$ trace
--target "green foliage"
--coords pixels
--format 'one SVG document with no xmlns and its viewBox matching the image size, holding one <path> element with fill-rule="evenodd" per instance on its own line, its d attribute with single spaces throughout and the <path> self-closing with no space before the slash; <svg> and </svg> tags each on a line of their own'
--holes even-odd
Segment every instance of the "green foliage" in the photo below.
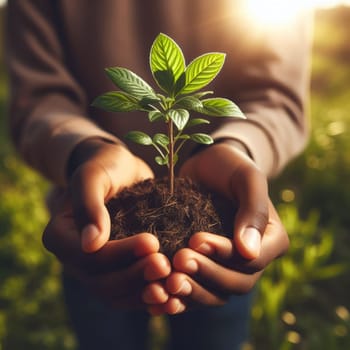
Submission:
<svg viewBox="0 0 350 350">
<path fill-rule="evenodd" d="M 293 341 L 302 349 L 318 349 L 319 341 L 315 341 L 320 328 L 311 329 L 305 320 L 310 316 L 305 314 L 305 309 L 321 310 L 328 295 L 320 287 L 324 281 L 343 276 L 345 272 L 349 272 L 350 262 L 332 262 L 335 239 L 334 234 L 334 228 L 321 228 L 319 224 L 319 213 L 315 211 L 311 212 L 305 220 L 301 219 L 295 206 L 291 204 L 283 204 L 278 208 L 280 216 L 290 236 L 290 248 L 287 255 L 268 267 L 258 287 L 257 297 L 253 311 L 253 317 L 255 333 L 255 341 L 260 344 L 259 340 L 264 340 L 263 345 L 259 345 L 258 350 L 282 349 L 292 344 L 291 333 L 297 338 Z M 291 324 L 283 321 L 287 313 L 295 319 Z M 334 338 L 333 330 L 328 330 L 328 337 Z M 336 309 L 337 305 L 329 301 L 329 307 Z M 324 319 L 326 324 L 329 320 Z"/>
<path fill-rule="evenodd" d="M 26 167 L 10 152 L 4 152 L 1 147 L 0 166 L 0 278 L 1 283 L 0 294 L 0 349 L 4 350 L 21 349 L 39 349 L 66 350 L 74 348 L 74 339 L 66 327 L 67 322 L 62 305 L 59 264 L 53 257 L 44 250 L 41 241 L 41 235 L 48 218 L 45 206 L 44 195 L 47 187 L 44 181 Z"/>
<path fill-rule="evenodd" d="M 7 125 L 5 121 L 6 111 L 5 103 L 7 99 L 8 90 L 2 57 L 0 49 L 0 350 L 17 350 L 21 349 L 32 350 L 44 349 L 49 350 L 75 350 L 75 340 L 69 328 L 63 305 L 60 278 L 60 267 L 56 259 L 43 248 L 41 240 L 43 229 L 48 220 L 48 216 L 45 205 L 46 182 L 26 166 L 18 159 L 9 143 L 7 132 Z M 3 11 L 0 7 L 0 34 L 2 29 L 3 17 Z M 0 35 L 0 45 L 3 39 Z"/>
<path fill-rule="evenodd" d="M 184 55 L 181 49 L 174 40 L 164 34 L 159 34 L 153 43 L 150 52 L 150 68 L 155 81 L 165 94 L 155 93 L 151 86 L 138 76 L 126 68 L 116 67 L 106 69 L 107 74 L 114 84 L 122 90 L 105 93 L 94 100 L 93 105 L 111 112 L 119 112 L 142 111 L 148 112 L 148 118 L 150 122 L 162 121 L 167 124 L 167 138 L 157 136 L 152 138 L 141 131 L 131 131 L 126 135 L 127 139 L 142 145 L 152 145 L 159 154 L 154 158 L 157 164 L 167 166 L 169 170 L 170 192 L 173 192 L 174 182 L 173 178 L 174 168 L 179 156 L 179 152 L 186 141 L 191 140 L 197 143 L 207 145 L 213 143 L 213 139 L 208 135 L 201 133 L 195 133 L 191 135 L 183 134 L 184 130 L 192 126 L 209 123 L 207 119 L 197 118 L 191 121 L 189 110 L 213 117 L 233 117 L 244 118 L 243 112 L 233 102 L 224 98 L 203 99 L 209 92 L 196 93 L 201 89 L 208 85 L 219 73 L 224 63 L 225 55 L 221 53 L 208 53 L 196 58 L 186 67 Z M 173 125 L 175 125 L 177 132 L 175 132 Z"/>
</svg>

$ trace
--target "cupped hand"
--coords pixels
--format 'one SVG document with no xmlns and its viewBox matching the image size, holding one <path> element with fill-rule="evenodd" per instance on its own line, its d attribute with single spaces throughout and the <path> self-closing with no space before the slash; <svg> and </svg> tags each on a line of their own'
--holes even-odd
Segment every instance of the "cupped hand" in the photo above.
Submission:
<svg viewBox="0 0 350 350">
<path fill-rule="evenodd" d="M 56 201 L 52 207 L 52 217 L 43 234 L 43 241 L 46 248 L 58 257 L 65 269 L 76 277 L 90 290 L 113 305 L 119 307 L 133 307 L 143 305 L 143 290 L 147 283 L 165 278 L 170 272 L 170 263 L 166 257 L 159 253 L 159 243 L 155 236 L 148 234 L 138 234 L 132 237 L 116 241 L 109 241 L 110 229 L 110 219 L 105 203 L 121 189 L 144 179 L 153 177 L 152 171 L 141 159 L 136 157 L 121 144 L 112 144 L 100 139 L 88 139 L 79 144 L 73 152 L 69 164 L 69 186 L 59 201 L 55 196 Z M 158 288 L 156 293 L 152 293 L 152 298 L 159 302 L 164 302 L 168 296 L 163 288 Z"/>
<path fill-rule="evenodd" d="M 81 242 L 83 250 L 87 252 L 94 252 L 103 246 L 109 238 L 110 230 L 110 218 L 105 203 L 119 191 L 123 188 L 145 179 L 153 177 L 153 173 L 147 164 L 139 158 L 134 155 L 126 148 L 122 145 L 109 143 L 99 139 L 89 139 L 79 144 L 74 151 L 71 157 L 71 175 L 69 181 L 69 188 L 75 220 L 81 234 Z"/>
<path fill-rule="evenodd" d="M 214 193 L 217 193 L 236 204 L 237 208 L 237 212 L 234 218 L 234 231 L 231 235 L 238 250 L 243 257 L 249 259 L 253 259 L 259 256 L 261 247 L 261 238 L 264 232 L 269 219 L 269 204 L 268 185 L 266 177 L 262 174 L 251 159 L 246 154 L 232 146 L 224 143 L 219 143 L 204 150 L 188 160 L 183 166 L 181 170 L 181 175 L 186 176 L 203 185 Z"/>
<path fill-rule="evenodd" d="M 67 273 L 72 275 L 103 301 L 115 307 L 122 308 L 129 308 L 146 307 L 143 301 L 144 287 L 151 282 L 163 279 L 169 275 L 171 270 L 170 263 L 166 257 L 159 253 L 159 243 L 155 236 L 148 233 L 141 233 L 128 238 L 108 242 L 97 251 L 88 253 L 82 250 L 80 236 L 74 219 L 73 210 L 67 193 L 64 193 L 64 199 L 57 206 L 55 213 L 45 229 L 43 236 L 44 246 L 60 260 Z M 152 296 L 156 303 L 163 303 L 169 298 L 164 288 L 159 288 Z"/>
<path fill-rule="evenodd" d="M 181 250 L 174 256 L 173 263 L 174 271 L 166 280 L 166 290 L 171 296 L 164 305 L 150 305 L 150 312 L 155 313 L 178 313 L 199 305 L 223 305 L 230 295 L 246 293 L 252 289 L 267 265 L 286 251 L 289 244 L 288 236 L 268 196 L 268 187 L 266 178 L 257 168 L 252 160 L 241 151 L 229 145 L 223 144 L 216 144 L 197 154 L 185 163 L 181 171 L 182 176 L 187 176 L 236 203 L 238 209 L 234 219 L 234 228 L 230 238 L 203 232 L 195 234 L 189 242 L 189 247 Z"/>
</svg>

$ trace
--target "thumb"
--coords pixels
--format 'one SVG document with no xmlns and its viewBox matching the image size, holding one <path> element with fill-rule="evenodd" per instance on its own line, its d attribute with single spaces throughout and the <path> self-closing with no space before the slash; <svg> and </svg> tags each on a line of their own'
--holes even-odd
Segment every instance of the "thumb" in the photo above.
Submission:
<svg viewBox="0 0 350 350">
<path fill-rule="evenodd" d="M 241 184 L 236 191 L 239 207 L 235 218 L 234 233 L 234 239 L 235 245 L 239 253 L 246 259 L 256 259 L 260 254 L 262 237 L 268 223 L 269 217 L 269 199 L 266 180 L 261 174 L 254 172 L 245 176 L 245 180 L 241 182 Z"/>
<path fill-rule="evenodd" d="M 110 186 L 110 179 L 106 172 L 100 167 L 86 163 L 86 165 L 82 166 L 72 177 L 70 186 L 73 210 L 76 223 L 81 234 L 81 244 L 83 251 L 90 253 L 98 250 L 108 241 L 110 233 L 110 219 L 109 214 L 105 205 L 105 201 L 106 195 Z"/>
</svg>

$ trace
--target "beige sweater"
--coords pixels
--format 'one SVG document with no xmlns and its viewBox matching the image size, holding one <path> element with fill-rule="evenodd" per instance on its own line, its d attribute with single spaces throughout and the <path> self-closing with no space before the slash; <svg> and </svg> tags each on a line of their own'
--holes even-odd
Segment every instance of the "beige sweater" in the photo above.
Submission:
<svg viewBox="0 0 350 350">
<path fill-rule="evenodd" d="M 307 137 L 307 124 L 305 116 L 305 103 L 308 97 L 311 19 L 306 13 L 279 27 L 263 28 L 253 22 L 244 11 L 244 1 L 224 0 L 108 0 L 91 1 L 80 0 L 10 0 L 8 6 L 8 40 L 7 53 L 11 85 L 10 125 L 14 142 L 21 155 L 33 167 L 56 184 L 65 185 L 66 164 L 72 149 L 82 140 L 92 136 L 100 136 L 109 139 L 122 138 L 128 130 L 140 129 L 151 134 L 157 132 L 161 125 L 148 123 L 146 115 L 138 114 L 128 115 L 111 114 L 89 107 L 96 95 L 115 89 L 104 73 L 104 67 L 119 66 L 130 68 L 150 83 L 151 77 L 148 66 L 149 48 L 159 32 L 167 33 L 181 46 L 188 61 L 205 52 L 214 51 L 226 52 L 227 56 L 223 70 L 210 86 L 217 96 L 227 97 L 235 101 L 247 116 L 248 120 L 238 120 L 219 118 L 201 130 L 210 133 L 215 139 L 228 138 L 241 142 L 267 177 L 276 174 L 294 156 L 303 149 Z M 154 149 L 128 144 L 132 151 L 146 160 L 159 176 L 161 171 L 154 161 Z M 188 144 L 181 159 L 188 157 L 193 145 Z"/>
</svg>

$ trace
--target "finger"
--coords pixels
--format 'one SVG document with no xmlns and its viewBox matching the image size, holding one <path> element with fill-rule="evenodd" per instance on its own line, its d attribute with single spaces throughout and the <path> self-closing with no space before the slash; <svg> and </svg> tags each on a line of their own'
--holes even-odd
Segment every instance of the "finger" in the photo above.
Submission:
<svg viewBox="0 0 350 350">
<path fill-rule="evenodd" d="M 286 252 L 289 245 L 289 241 L 287 233 L 279 218 L 279 217 L 271 202 L 269 202 L 269 221 L 265 229 L 261 242 L 261 252 L 257 259 L 242 259 L 235 248 L 233 241 L 226 237 L 210 233 L 202 232 L 197 233 L 191 237 L 188 244 L 191 249 L 208 257 L 224 266 L 232 268 L 238 271 L 251 274 L 262 270 L 272 261 Z"/>
<path fill-rule="evenodd" d="M 105 271 L 111 271 L 125 267 L 146 256 L 157 253 L 159 250 L 159 242 L 154 235 L 147 233 L 141 233 L 133 236 L 118 240 L 110 241 L 103 247 L 95 253 L 89 254 L 84 253 L 85 264 L 84 264 L 88 271 L 94 272 Z M 167 259 L 166 266 L 171 265 Z M 152 270 L 148 275 L 152 278 Z M 155 272 L 156 275 L 157 270 Z"/>
<path fill-rule="evenodd" d="M 253 273 L 258 271 L 251 266 L 259 258 L 251 260 L 242 257 L 235 247 L 233 240 L 221 235 L 203 232 L 199 232 L 192 236 L 189 242 L 188 246 L 195 251 L 208 257 L 212 260 L 222 265 L 241 272 L 249 273 Z"/>
<path fill-rule="evenodd" d="M 103 246 L 109 238 L 110 230 L 110 218 L 107 210 L 105 206 L 105 199 L 109 190 L 112 186 L 110 177 L 103 167 L 92 163 L 87 163 L 82 166 L 80 170 L 73 175 L 70 186 L 71 190 L 73 210 L 78 227 L 81 232 L 81 242 L 83 250 L 87 252 L 94 252 Z"/>
<path fill-rule="evenodd" d="M 237 249 L 242 256 L 247 259 L 254 259 L 259 256 L 261 249 L 261 239 L 269 219 L 268 202 L 269 204 L 268 189 L 266 178 L 250 163 L 249 163 L 239 169 L 241 170 L 235 172 L 231 178 L 231 184 L 232 192 L 239 204 L 238 210 L 235 217 L 234 230 L 234 241 Z"/>
<path fill-rule="evenodd" d="M 187 308 L 199 305 L 213 306 L 222 305 L 226 303 L 228 296 L 223 294 L 216 291 L 210 290 L 204 287 L 184 273 L 176 272 L 168 277 L 166 281 L 166 289 L 171 295 L 182 299 Z M 171 311 L 168 307 L 167 312 Z"/>
<path fill-rule="evenodd" d="M 111 299 L 118 298 L 129 295 L 136 290 L 142 291 L 147 281 L 153 280 L 157 280 L 165 278 L 170 274 L 171 268 L 168 260 L 163 254 L 155 253 L 141 259 L 127 268 L 107 273 L 94 275 L 86 274 L 82 278 L 82 282 L 91 290 L 95 293 L 105 298 Z"/>
<path fill-rule="evenodd" d="M 174 272 L 166 279 L 166 285 L 162 284 L 158 286 L 147 285 L 144 290 L 148 292 L 147 298 L 142 298 L 149 306 L 148 311 L 153 315 L 160 315 L 166 313 L 171 315 L 183 312 L 187 309 L 186 304 L 182 298 L 191 294 L 192 290 L 191 284 L 187 281 L 188 276 L 180 273 Z M 154 287 L 161 288 L 162 291 L 155 289 L 151 292 L 147 290 Z M 154 294 L 158 291 L 159 295 Z M 161 295 L 164 298 L 160 299 Z"/>
<path fill-rule="evenodd" d="M 107 242 L 105 246 L 95 253 L 86 253 L 82 251 L 79 234 L 74 221 L 73 215 L 71 210 L 66 210 L 59 213 L 52 218 L 45 229 L 42 238 L 44 246 L 58 258 L 65 265 L 71 265 L 93 271 L 113 270 L 122 266 L 126 266 L 140 257 L 157 252 L 159 249 L 159 242 L 155 236 L 151 234 L 145 233 L 138 234 L 124 239 Z"/>
<path fill-rule="evenodd" d="M 191 237 L 188 243 L 189 248 L 193 249 L 197 252 L 212 258 L 214 260 L 223 262 L 231 261 L 235 252 L 233 240 L 223 236 L 211 233 L 203 232 L 198 232 Z"/>
<path fill-rule="evenodd" d="M 173 261 L 173 265 L 176 270 L 184 273 L 192 277 L 197 282 L 206 289 L 218 292 L 219 295 L 244 294 L 250 291 L 258 279 L 261 273 L 260 271 L 251 274 L 243 273 L 221 265 L 205 256 L 194 251 L 192 249 L 184 248 L 179 251 L 174 257 Z"/>
<path fill-rule="evenodd" d="M 154 316 L 158 316 L 163 314 L 167 314 L 172 315 L 179 314 L 185 312 L 187 308 L 185 301 L 180 298 L 176 297 L 170 297 L 168 301 L 167 302 L 163 304 L 153 305 L 149 305 L 147 309 L 148 309 L 149 313 Z"/>
<path fill-rule="evenodd" d="M 260 254 L 258 258 L 252 260 L 244 258 L 240 254 L 235 247 L 233 240 L 221 235 L 203 232 L 199 232 L 192 236 L 189 242 L 189 247 L 195 251 L 204 255 L 208 257 L 212 260 L 222 265 L 238 271 L 249 273 L 257 272 L 257 270 L 252 270 L 252 268 L 247 268 L 248 266 L 252 266 L 256 261 L 260 259 Z"/>
<path fill-rule="evenodd" d="M 269 221 L 264 234 L 262 241 L 262 253 L 258 260 L 259 260 L 260 266 L 266 266 L 273 260 L 283 255 L 287 252 L 289 245 L 289 238 L 287 233 L 271 201 L 269 203 Z"/>
<path fill-rule="evenodd" d="M 145 286 L 142 292 L 142 299 L 145 304 L 153 305 L 162 304 L 163 304 L 169 299 L 169 295 L 165 288 L 163 284 L 159 282 L 154 282 Z"/>
<path fill-rule="evenodd" d="M 217 306 L 224 305 L 227 301 L 228 296 L 223 296 L 216 293 L 205 288 L 188 276 L 184 274 L 175 272 L 169 276 L 166 282 L 166 288 L 170 295 L 168 299 L 164 304 L 152 305 L 148 306 L 148 311 L 153 315 L 167 314 L 172 315 L 182 313 L 196 307 L 203 306 Z M 182 288 L 183 285 L 189 285 L 191 290 Z"/>
</svg>

